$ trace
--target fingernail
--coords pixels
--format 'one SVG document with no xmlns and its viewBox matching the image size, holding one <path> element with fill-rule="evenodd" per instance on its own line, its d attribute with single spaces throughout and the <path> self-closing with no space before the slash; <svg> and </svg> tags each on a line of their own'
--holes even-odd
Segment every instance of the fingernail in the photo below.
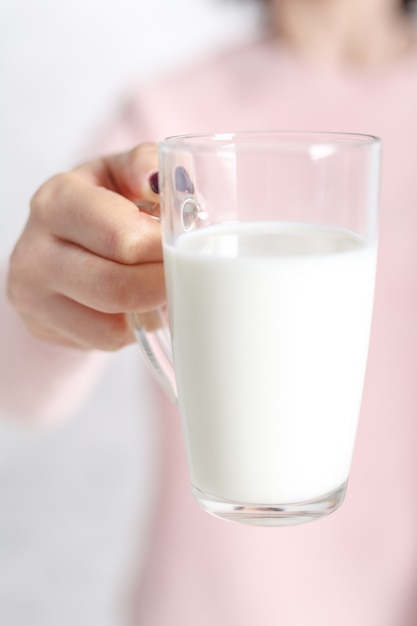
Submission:
<svg viewBox="0 0 417 626">
<path fill-rule="evenodd" d="M 159 180 L 158 171 L 157 171 L 150 175 L 149 180 L 149 184 L 151 188 L 151 189 L 155 194 L 159 194 Z"/>
<path fill-rule="evenodd" d="M 194 194 L 194 186 L 186 169 L 182 166 L 178 166 L 175 171 L 175 184 L 177 191 L 187 193 Z"/>
</svg>

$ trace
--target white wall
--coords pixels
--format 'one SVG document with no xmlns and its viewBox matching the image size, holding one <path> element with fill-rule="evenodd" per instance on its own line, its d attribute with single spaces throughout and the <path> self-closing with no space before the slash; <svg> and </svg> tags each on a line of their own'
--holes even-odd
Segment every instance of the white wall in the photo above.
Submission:
<svg viewBox="0 0 417 626">
<path fill-rule="evenodd" d="M 115 102 L 115 95 L 123 92 L 134 80 L 140 82 L 162 70 L 195 59 L 221 44 L 226 44 L 252 31 L 256 13 L 253 6 L 240 0 L 147 0 L 44 0 L 3 0 L 0 4 L 0 165 L 0 184 L 2 225 L 0 244 L 8 246 L 15 239 L 25 215 L 28 196 L 46 176 L 68 165 L 82 144 L 84 135 L 90 132 L 99 119 L 103 121 Z"/>
<path fill-rule="evenodd" d="M 147 375 L 138 359 L 138 350 L 134 346 L 119 353 L 86 407 L 68 423 L 47 431 L 38 431 L 13 422 L 7 415 L 0 416 L 0 623 L 9 626 L 112 626 L 121 623 L 114 611 L 115 599 L 125 579 L 136 528 L 138 507 L 146 508 L 151 489 L 146 476 L 156 445 L 150 406 L 143 399 L 138 411 L 138 397 L 146 398 Z M 0 11 L 0 259 L 6 258 L 25 220 L 30 195 L 47 176 L 72 164 L 93 128 L 104 121 L 117 102 L 116 95 L 124 93 L 133 81 L 144 82 L 152 75 L 211 52 L 214 48 L 251 35 L 256 29 L 256 8 L 221 0 L 1 0 Z"/>
</svg>

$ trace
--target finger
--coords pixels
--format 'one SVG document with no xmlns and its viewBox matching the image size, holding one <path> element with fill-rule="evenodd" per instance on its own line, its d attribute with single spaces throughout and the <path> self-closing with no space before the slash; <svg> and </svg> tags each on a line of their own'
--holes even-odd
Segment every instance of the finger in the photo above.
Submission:
<svg viewBox="0 0 417 626">
<path fill-rule="evenodd" d="M 110 190 L 100 187 L 96 187 L 86 182 L 75 173 L 57 175 L 40 189 L 32 199 L 31 216 L 34 223 L 42 226 L 47 225 L 48 229 L 54 236 L 66 241 L 72 242 L 100 256 L 125 264 L 136 264 L 149 261 L 160 261 L 162 257 L 160 226 L 152 218 L 140 212 L 133 202 Z"/>
<path fill-rule="evenodd" d="M 126 316 L 122 314 L 105 314 L 91 309 L 57 294 L 53 294 L 37 306 L 35 318 L 30 311 L 25 313 L 23 317 L 30 331 L 39 339 L 64 346 L 88 350 L 94 349 L 110 351 L 119 349 L 128 344 L 134 342 L 134 336 Z"/>
<path fill-rule="evenodd" d="M 83 249 L 68 243 L 59 243 L 53 242 L 51 247 L 57 250 L 41 251 L 38 261 L 39 273 L 50 277 L 48 288 L 82 304 L 102 312 L 111 314 L 134 311 L 148 311 L 157 307 L 165 302 L 164 270 L 162 262 L 154 262 L 135 265 L 125 265 L 94 255 Z"/>
<path fill-rule="evenodd" d="M 96 186 L 106 184 L 107 188 L 112 190 L 135 202 L 142 200 L 153 202 L 159 202 L 155 175 L 158 170 L 158 160 L 157 145 L 153 143 L 143 143 L 128 152 L 113 155 L 79 166 L 75 171 L 82 175 L 85 181 Z"/>
<path fill-rule="evenodd" d="M 136 265 L 124 265 L 95 255 L 84 249 L 67 242 L 60 241 L 54 238 L 41 239 L 31 236 L 23 246 L 23 241 L 16 247 L 11 258 L 8 287 L 8 298 L 19 311 L 36 310 L 46 296 L 55 293 L 61 294 L 79 303 L 105 313 L 118 313 L 132 311 L 147 311 L 165 303 L 164 271 L 162 262 L 155 262 Z M 30 259 L 36 259 L 36 263 L 31 263 Z"/>
</svg>

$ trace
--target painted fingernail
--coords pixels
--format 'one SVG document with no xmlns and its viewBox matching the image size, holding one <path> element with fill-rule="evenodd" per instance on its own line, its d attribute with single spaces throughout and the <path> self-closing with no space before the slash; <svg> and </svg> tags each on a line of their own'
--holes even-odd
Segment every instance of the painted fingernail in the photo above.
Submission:
<svg viewBox="0 0 417 626">
<path fill-rule="evenodd" d="M 149 182 L 151 189 L 155 194 L 159 194 L 159 178 L 158 173 L 156 170 L 149 178 Z"/>
<path fill-rule="evenodd" d="M 187 193 L 194 194 L 194 186 L 186 169 L 182 166 L 178 166 L 175 171 L 175 184 L 177 191 Z"/>
</svg>

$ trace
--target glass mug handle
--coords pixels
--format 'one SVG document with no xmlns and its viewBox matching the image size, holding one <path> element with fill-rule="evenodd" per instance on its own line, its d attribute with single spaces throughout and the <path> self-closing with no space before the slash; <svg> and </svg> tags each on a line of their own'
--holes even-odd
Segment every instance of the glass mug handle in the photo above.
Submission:
<svg viewBox="0 0 417 626">
<path fill-rule="evenodd" d="M 156 379 L 162 388 L 173 403 L 177 405 L 177 394 L 172 352 L 170 331 L 168 325 L 167 313 L 166 309 L 162 307 L 148 312 L 135 312 L 129 314 L 130 322 L 137 341 L 147 364 Z"/>
<path fill-rule="evenodd" d="M 129 314 L 132 329 L 149 368 L 162 388 L 173 403 L 178 405 L 177 391 L 172 351 L 171 337 L 169 329 L 167 307 L 162 307 L 148 312 L 135 312 Z M 194 187 L 183 167 L 178 167 L 175 174 L 181 177 L 186 177 L 185 182 L 181 180 L 178 186 L 183 188 L 180 204 L 180 211 L 182 231 L 186 232 L 194 228 L 202 222 L 207 223 L 208 215 L 201 200 L 197 200 L 194 194 Z M 146 201 L 140 201 L 135 204 L 140 210 L 145 212 L 155 220 L 161 223 L 160 204 Z"/>
<path fill-rule="evenodd" d="M 177 405 L 177 394 L 170 333 L 166 308 L 162 307 L 148 312 L 134 312 L 129 314 L 129 320 L 135 336 L 146 362 L 152 373 L 162 388 L 173 403 Z M 161 221 L 159 204 L 145 201 L 140 201 L 135 204 L 140 210 L 145 212 L 157 221 Z"/>
</svg>

